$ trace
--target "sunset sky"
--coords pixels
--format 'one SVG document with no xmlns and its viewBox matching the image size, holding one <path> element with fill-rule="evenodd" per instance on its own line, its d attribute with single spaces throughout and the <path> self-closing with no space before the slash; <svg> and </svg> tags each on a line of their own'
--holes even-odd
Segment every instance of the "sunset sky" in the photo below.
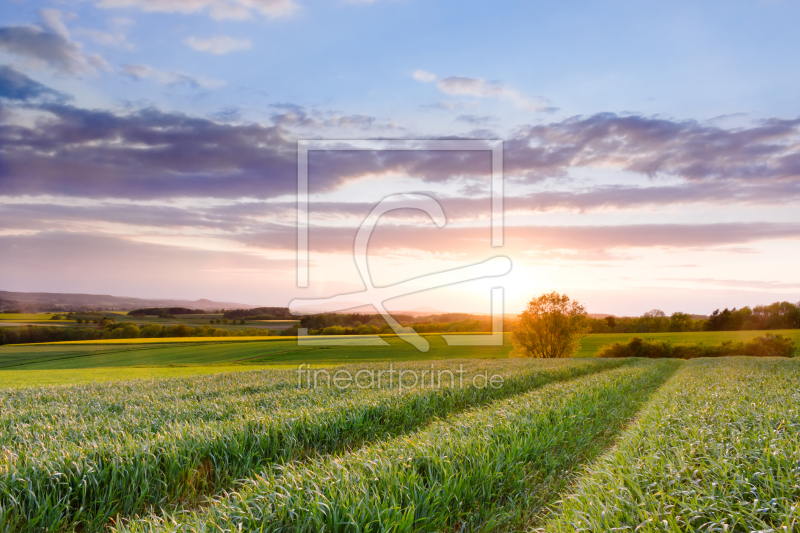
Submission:
<svg viewBox="0 0 800 533">
<path fill-rule="evenodd" d="M 589 312 L 637 315 L 653 308 L 707 314 L 716 308 L 800 300 L 800 3 L 788 0 L 551 2 L 382 0 L 11 0 L 0 3 L 0 290 L 92 293 L 153 298 L 208 299 L 284 307 L 294 298 L 317 298 L 364 289 L 352 254 L 355 231 L 379 200 L 396 193 L 424 193 L 440 201 L 448 221 L 442 229 L 418 210 L 399 210 L 382 217 L 370 243 L 369 266 L 376 287 L 505 255 L 514 264 L 509 275 L 416 293 L 386 303 L 394 311 L 428 306 L 443 311 L 488 312 L 490 288 L 505 287 L 506 312 L 517 313 L 532 296 L 555 289 L 584 302 Z M 505 246 L 491 247 L 490 151 L 382 151 L 312 152 L 309 159 L 310 287 L 296 287 L 297 141 L 310 139 L 500 139 L 504 144 Z"/>
</svg>

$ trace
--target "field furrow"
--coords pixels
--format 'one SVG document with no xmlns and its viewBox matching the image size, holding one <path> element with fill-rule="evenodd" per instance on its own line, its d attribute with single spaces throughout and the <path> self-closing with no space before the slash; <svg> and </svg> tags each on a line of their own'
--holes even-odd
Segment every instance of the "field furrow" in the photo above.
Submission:
<svg viewBox="0 0 800 533">
<path fill-rule="evenodd" d="M 267 470 L 237 491 L 192 512 L 121 522 L 117 530 L 132 533 L 156 531 L 300 531 L 304 532 L 417 531 L 460 531 L 516 525 L 522 517 L 552 500 L 573 471 L 595 454 L 681 363 L 676 361 L 635 361 L 617 369 L 554 384 L 440 421 L 419 432 L 383 441 L 339 457 L 320 457 L 313 461 L 288 463 L 278 469 Z M 508 514 L 513 503 L 525 512 Z"/>
<path fill-rule="evenodd" d="M 435 387 L 423 383 L 403 388 L 348 389 L 299 387 L 295 372 L 251 372 L 183 379 L 4 391 L 0 393 L 0 515 L 3 531 L 97 530 L 113 516 L 127 516 L 172 505 L 197 501 L 202 495 L 233 486 L 236 480 L 273 465 L 300 457 L 344 450 L 375 439 L 413 430 L 430 420 L 530 390 L 546 384 L 620 366 L 622 361 L 574 360 L 531 362 L 506 360 L 493 362 L 463 361 L 465 387 L 451 381 Z M 504 377 L 503 385 L 497 388 L 469 384 L 473 376 L 496 373 Z M 430 364 L 395 365 L 398 370 L 417 371 L 433 368 Z M 376 371 L 387 365 L 372 365 Z"/>
<path fill-rule="evenodd" d="M 702 532 L 790 532 L 800 530 L 800 360 L 736 358 L 691 360 L 651 401 L 636 424 L 625 433 L 616 447 L 599 461 L 576 486 L 574 493 L 564 499 L 563 506 L 542 531 L 555 532 L 573 531 Z"/>
</svg>

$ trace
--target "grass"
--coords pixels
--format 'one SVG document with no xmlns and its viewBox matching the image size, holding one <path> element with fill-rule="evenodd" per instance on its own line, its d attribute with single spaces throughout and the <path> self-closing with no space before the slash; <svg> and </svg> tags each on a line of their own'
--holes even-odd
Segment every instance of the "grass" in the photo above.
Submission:
<svg viewBox="0 0 800 533">
<path fill-rule="evenodd" d="M 555 497 L 572 469 L 594 455 L 680 363 L 672 361 L 642 361 L 619 369 L 553 385 L 444 420 L 418 432 L 376 444 L 342 457 L 323 457 L 308 463 L 291 463 L 265 472 L 236 492 L 215 500 L 211 505 L 191 513 L 170 514 L 122 524 L 118 531 L 394 531 L 462 531 L 478 527 L 513 525 L 519 515 L 508 507 L 536 508 Z"/>
<path fill-rule="evenodd" d="M 435 360 L 465 358 L 506 358 L 511 350 L 508 335 L 503 347 L 448 347 L 439 334 L 425 334 L 431 345 L 430 352 L 422 353 L 395 336 L 386 336 L 389 347 L 350 346 L 346 347 L 297 346 L 295 337 L 242 337 L 117 339 L 0 346 L 0 388 L 79 383 L 155 377 L 174 377 L 232 371 L 240 366 L 286 368 L 304 364 L 319 366 L 334 366 L 339 364 Z M 578 357 L 593 357 L 601 347 L 612 342 L 623 342 L 636 335 L 678 343 L 700 342 L 715 343 L 727 340 L 746 340 L 764 333 L 756 331 L 738 332 L 709 332 L 641 334 L 595 334 L 582 339 Z M 776 332 L 791 337 L 800 347 L 800 330 L 785 330 Z"/>
<path fill-rule="evenodd" d="M 620 366 L 621 361 L 597 360 L 542 361 L 532 366 L 528 361 L 507 360 L 490 362 L 461 361 L 467 372 L 467 384 L 463 387 L 446 382 L 444 387 L 429 387 L 427 381 L 402 388 L 385 386 L 370 389 L 298 388 L 296 372 L 255 372 L 166 380 L 5 391 L 0 396 L 0 519 L 5 531 L 99 530 L 114 515 L 126 516 L 152 508 L 196 501 L 200 495 L 234 485 L 235 480 L 310 453 L 322 454 L 346 450 L 361 443 L 415 429 L 431 420 L 521 393 L 557 381 Z M 497 388 L 470 385 L 469 377 L 489 372 L 504 375 L 503 385 Z M 432 368 L 428 362 L 400 367 L 408 371 Z"/>
<path fill-rule="evenodd" d="M 421 352 L 395 335 L 384 338 L 390 345 L 385 347 L 361 346 L 298 346 L 296 338 L 290 337 L 248 338 L 232 340 L 226 338 L 128 339 L 129 342 L 109 341 L 86 341 L 24 345 L 8 345 L 0 347 L 0 386 L 2 386 L 2 369 L 50 370 L 107 367 L 122 367 L 138 365 L 168 365 L 229 364 L 235 362 L 243 364 L 322 364 L 333 365 L 360 362 L 416 361 L 437 359 L 486 358 L 506 358 L 511 348 L 508 342 L 503 346 L 448 346 L 440 335 L 427 335 L 431 348 L 429 352 Z"/>
<path fill-rule="evenodd" d="M 135 343 L 115 345 L 98 344 L 90 345 L 46 345 L 32 351 L 23 345 L 13 345 L 0 348 L 0 369 L 69 369 L 107 367 L 120 367 L 138 365 L 213 364 L 247 361 L 265 360 L 276 354 L 309 349 L 291 341 L 285 340 L 281 342 L 236 343 L 214 342 L 176 343 L 155 343 L 143 345 Z"/>
<path fill-rule="evenodd" d="M 219 364 L 217 365 L 156 366 L 108 367 L 77 369 L 43 370 L 3 370 L 0 374 L 0 389 L 40 387 L 46 386 L 86 384 L 93 383 L 104 383 L 123 380 L 142 380 L 176 378 L 235 372 L 246 372 L 256 370 L 288 370 L 298 368 L 294 364 L 251 365 Z M 316 367 L 328 365 L 313 365 Z"/>
<path fill-rule="evenodd" d="M 295 371 L 274 369 L 290 360 L 329 365 L 340 359 L 353 364 L 335 369 L 386 371 L 388 363 L 369 362 L 381 348 L 359 347 L 315 347 L 306 353 L 260 354 L 237 364 L 0 371 L 0 376 L 26 376 L 30 379 L 111 378 L 123 375 L 155 378 L 68 386 L 31 386 L 0 390 L 0 531 L 7 533 L 42 531 L 229 531 L 450 531 L 579 531 L 704 532 L 799 531 L 800 523 L 800 359 L 727 357 L 686 361 L 611 359 L 521 360 L 501 356 L 501 348 L 487 347 L 487 359 L 428 359 L 448 353 L 440 337 L 430 335 L 434 350 L 423 355 L 396 338 L 384 354 L 420 359 L 392 365 L 405 371 L 465 367 L 468 377 L 464 386 L 406 382 L 403 390 L 385 383 L 369 389 L 308 388 Z M 9 359 L 49 366 L 67 360 L 103 361 L 156 357 L 163 361 L 184 354 L 211 362 L 265 347 L 298 346 L 288 339 L 254 342 L 44 345 L 39 352 L 6 353 Z M 471 378 L 492 373 L 505 377 L 501 388 L 474 386 Z M 723 340 L 706 332 L 705 342 Z M 198 374 L 168 380 L 184 372 Z"/>
<path fill-rule="evenodd" d="M 800 360 L 726 358 L 691 360 L 649 404 L 635 426 L 625 433 L 618 446 L 589 471 L 544 530 L 549 531 L 637 531 L 646 532 L 725 531 L 729 532 L 772 531 L 799 531 L 800 520 Z"/>
</svg>

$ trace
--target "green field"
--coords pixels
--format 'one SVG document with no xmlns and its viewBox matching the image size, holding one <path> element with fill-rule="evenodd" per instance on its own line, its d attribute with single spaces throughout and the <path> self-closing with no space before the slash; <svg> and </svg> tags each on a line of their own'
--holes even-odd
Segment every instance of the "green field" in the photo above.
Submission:
<svg viewBox="0 0 800 533">
<path fill-rule="evenodd" d="M 603 334 L 584 338 L 577 358 L 557 360 L 511 359 L 508 334 L 504 346 L 448 347 L 440 335 L 428 334 L 431 350 L 423 354 L 399 337 L 385 336 L 389 346 L 303 346 L 291 337 L 129 339 L 0 346 L 0 532 L 47 531 L 255 531 L 669 531 L 797 531 L 800 523 L 800 491 L 796 482 L 800 457 L 800 359 L 732 358 L 685 360 L 593 359 L 599 347 L 634 335 Z M 747 340 L 763 331 L 643 334 L 677 343 Z M 331 377 L 338 372 L 379 376 L 391 370 L 406 373 L 397 382 L 373 381 L 369 387 L 338 387 Z M 326 373 L 319 386 L 311 387 L 312 372 Z M 450 374 L 450 380 L 433 384 L 434 373 Z M 800 330 L 780 331 L 800 343 Z M 486 386 L 490 375 L 501 380 L 496 388 Z M 358 337 L 334 338 L 357 343 Z"/>
<path fill-rule="evenodd" d="M 95 314 L 75 312 L 72 320 L 50 320 L 55 313 L 0 313 L 0 328 L 5 324 L 12 326 L 32 324 L 37 326 L 68 325 L 77 325 L 76 319 L 92 321 L 99 320 L 104 316 L 113 318 L 116 323 L 131 323 L 141 326 L 147 324 L 158 324 L 164 326 L 184 324 L 193 327 L 199 327 L 209 324 L 216 328 L 235 331 L 245 329 L 257 328 L 272 329 L 287 329 L 298 321 L 292 320 L 268 320 L 248 321 L 244 324 L 210 324 L 211 320 L 224 319 L 221 313 L 216 314 L 178 315 L 173 318 L 160 318 L 154 315 L 149 315 L 145 317 L 132 317 L 123 312 L 107 311 Z M 57 313 L 63 316 L 66 313 Z"/>
<path fill-rule="evenodd" d="M 576 358 L 559 360 L 469 359 L 347 365 L 321 372 L 365 372 L 373 380 L 363 387 L 339 387 L 323 380 L 314 388 L 293 370 L 256 370 L 180 378 L 0 390 L 0 529 L 7 532 L 60 531 L 355 531 L 645 531 L 797 531 L 800 518 L 797 472 L 800 452 L 800 359 L 726 357 L 686 361 Z M 445 377 L 441 383 L 418 378 L 419 372 L 463 372 L 461 382 Z M 374 382 L 375 374 L 403 370 L 402 378 Z M 484 386 L 489 375 L 500 378 L 496 387 Z"/>
<path fill-rule="evenodd" d="M 421 352 L 396 336 L 385 336 L 389 346 L 384 347 L 360 346 L 298 346 L 296 338 L 269 337 L 203 339 L 191 338 L 151 339 L 122 339 L 118 341 L 81 341 L 27 345 L 8 345 L 0 347 L 0 370 L 18 369 L 35 370 L 92 368 L 101 367 L 121 367 L 141 365 L 193 365 L 230 363 L 253 364 L 327 364 L 332 365 L 359 362 L 401 361 L 462 358 L 485 358 L 508 357 L 510 345 L 494 347 L 448 346 L 440 335 L 425 335 L 432 347 L 428 353 Z M 333 338 L 337 340 L 354 341 L 355 337 Z"/>
<path fill-rule="evenodd" d="M 504 347 L 448 347 L 439 334 L 425 334 L 431 346 L 428 353 L 419 352 L 409 344 L 394 336 L 384 336 L 390 346 L 384 347 L 356 346 L 298 346 L 294 337 L 274 337 L 166 338 L 78 341 L 29 345 L 12 345 L 0 346 L 0 387 L 19 383 L 20 379 L 8 371 L 62 371 L 72 369 L 120 368 L 118 377 L 128 379 L 136 375 L 136 370 L 119 367 L 186 365 L 295 365 L 303 364 L 334 365 L 361 362 L 413 361 L 463 358 L 506 358 L 511 348 L 507 334 Z M 676 343 L 698 342 L 715 343 L 727 340 L 746 340 L 764 333 L 757 331 L 731 332 L 663 333 L 637 335 L 647 338 L 660 338 Z M 626 341 L 635 334 L 595 334 L 582 339 L 578 357 L 593 357 L 602 346 L 619 341 Z M 48 372 L 44 372 L 31 384 L 64 383 L 63 379 L 55 375 L 49 382 Z M 800 330 L 787 330 L 777 332 L 790 337 L 800 346 Z M 81 379 L 81 373 L 76 373 L 76 379 Z"/>
</svg>

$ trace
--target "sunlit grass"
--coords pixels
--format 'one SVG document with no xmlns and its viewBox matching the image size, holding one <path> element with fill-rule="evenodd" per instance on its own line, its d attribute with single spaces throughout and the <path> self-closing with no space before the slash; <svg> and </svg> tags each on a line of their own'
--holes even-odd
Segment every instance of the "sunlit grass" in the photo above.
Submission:
<svg viewBox="0 0 800 533">
<path fill-rule="evenodd" d="M 533 512 L 556 495 L 571 472 L 594 455 L 680 363 L 675 361 L 639 361 L 633 365 L 553 385 L 447 419 L 419 432 L 386 441 L 338 458 L 321 458 L 310 463 L 291 463 L 264 473 L 233 494 L 221 498 L 198 511 L 123 524 L 119 531 L 388 531 L 397 532 L 473 530 L 478 527 L 514 526 L 525 513 Z"/>
<path fill-rule="evenodd" d="M 669 384 L 654 397 L 636 424 L 624 435 L 616 448 L 595 465 L 564 502 L 563 507 L 547 526 L 545 531 L 629 531 L 678 533 L 687 531 L 768 532 L 791 532 L 800 530 L 800 360 L 726 358 L 691 360 Z"/>
<path fill-rule="evenodd" d="M 8 532 L 71 529 L 98 530 L 115 514 L 127 515 L 195 499 L 200 495 L 233 486 L 236 480 L 281 463 L 313 454 L 346 450 L 367 441 L 412 430 L 438 417 L 531 390 L 544 384 L 619 366 L 623 361 L 597 360 L 520 361 L 507 359 L 499 361 L 460 361 L 469 376 L 486 372 L 499 373 L 506 379 L 500 388 L 463 387 L 447 382 L 441 389 L 422 384 L 414 387 L 366 389 L 298 388 L 298 376 L 293 370 L 220 374 L 173 380 L 157 380 L 68 387 L 27 388 L 0 392 L 0 521 Z M 406 370 L 431 368 L 430 362 L 396 365 Z M 448 361 L 437 368 L 456 368 Z"/>
</svg>

